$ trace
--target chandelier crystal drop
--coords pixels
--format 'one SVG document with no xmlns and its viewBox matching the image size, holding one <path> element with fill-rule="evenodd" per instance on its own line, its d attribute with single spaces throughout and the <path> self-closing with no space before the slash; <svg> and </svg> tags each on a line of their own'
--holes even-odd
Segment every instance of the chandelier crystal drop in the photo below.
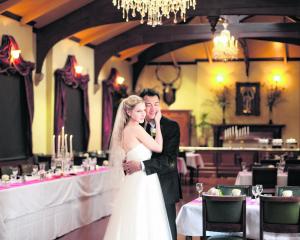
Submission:
<svg viewBox="0 0 300 240">
<path fill-rule="evenodd" d="M 236 41 L 233 35 L 232 37 L 229 30 L 227 30 L 228 23 L 224 21 L 223 26 L 224 28 L 219 35 L 214 37 L 213 41 L 214 45 L 213 50 L 213 58 L 219 60 L 227 61 L 228 60 L 236 59 L 238 55 L 238 41 Z"/>
<path fill-rule="evenodd" d="M 154 27 L 158 25 L 162 25 L 162 17 L 169 19 L 171 14 L 174 14 L 174 23 L 177 23 L 177 14 L 180 14 L 181 19 L 185 22 L 187 9 L 191 8 L 192 6 L 195 11 L 196 4 L 196 0 L 113 0 L 113 5 L 117 7 L 117 9 L 122 9 L 123 13 L 123 18 L 128 22 L 130 13 L 133 18 L 136 17 L 137 13 L 140 14 L 141 20 L 142 25 L 146 19 L 148 25 Z"/>
</svg>

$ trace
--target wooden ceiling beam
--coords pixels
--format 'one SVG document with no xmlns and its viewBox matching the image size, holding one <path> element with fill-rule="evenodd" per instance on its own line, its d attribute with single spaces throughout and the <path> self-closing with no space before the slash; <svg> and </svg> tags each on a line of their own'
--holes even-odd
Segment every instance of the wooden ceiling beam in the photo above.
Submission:
<svg viewBox="0 0 300 240">
<path fill-rule="evenodd" d="M 244 55 L 245 69 L 246 74 L 247 78 L 249 76 L 250 68 L 249 53 L 248 45 L 247 44 L 247 40 L 245 39 L 239 39 L 240 46 L 242 47 Z"/>
<path fill-rule="evenodd" d="M 48 13 L 62 5 L 71 1 L 72 0 L 50 0 L 52 1 L 47 1 L 47 2 L 40 5 L 31 10 L 28 14 L 24 15 L 21 20 L 21 24 L 26 24 L 38 18 L 43 15 Z"/>
<path fill-rule="evenodd" d="M 104 29 L 99 29 L 99 30 L 94 32 L 93 34 L 89 35 L 85 38 L 81 39 L 82 40 L 78 43 L 82 46 L 85 45 L 94 41 L 101 43 L 107 40 L 113 36 L 113 37 L 131 29 L 139 25 L 140 25 L 140 23 L 135 21 L 136 22 L 130 22 L 125 24 L 127 25 L 119 24 L 121 25 L 112 26 L 107 29 L 103 30 Z"/>
<path fill-rule="evenodd" d="M 124 21 L 122 18 L 122 11 L 117 10 L 117 8 L 112 6 L 111 0 L 94 0 L 94 1 L 71 13 L 37 30 L 37 64 L 36 69 L 37 73 L 41 72 L 43 62 L 48 52 L 57 42 L 85 29 L 99 25 L 119 22 Z M 300 1 L 296 0 L 289 0 L 288 5 L 285 0 L 233 0 L 198 0 L 196 10 L 192 10 L 188 11 L 187 18 L 198 16 L 240 15 L 277 15 L 300 16 Z"/>
<path fill-rule="evenodd" d="M 149 27 L 145 26 L 130 30 L 95 47 L 95 82 L 96 84 L 100 70 L 105 62 L 113 55 L 118 53 L 123 50 L 135 46 L 155 42 L 159 43 L 164 42 L 184 41 L 191 40 L 206 40 L 211 39 L 212 36 L 209 24 L 195 24 L 191 25 L 182 25 L 162 26 L 153 28 L 149 32 Z M 240 23 L 238 24 L 230 24 L 229 28 L 232 33 L 240 38 L 259 38 L 264 39 L 275 38 L 282 39 L 286 38 L 300 41 L 300 24 L 296 23 L 291 24 L 285 23 Z M 219 31 L 222 28 L 218 26 Z"/>
<path fill-rule="evenodd" d="M 133 80 L 132 89 L 135 90 L 139 76 L 145 65 L 146 65 L 154 59 L 163 55 L 169 52 L 171 52 L 183 47 L 193 44 L 199 43 L 199 41 L 197 40 L 193 40 L 191 41 L 182 41 L 167 43 L 162 43 L 156 44 L 143 52 L 138 56 L 138 60 L 137 62 L 133 64 Z"/>
<path fill-rule="evenodd" d="M 1 14 L 7 10 L 8 9 L 22 1 L 23 0 L 9 0 L 7 1 L 6 1 L 0 4 L 0 14 Z"/>
</svg>

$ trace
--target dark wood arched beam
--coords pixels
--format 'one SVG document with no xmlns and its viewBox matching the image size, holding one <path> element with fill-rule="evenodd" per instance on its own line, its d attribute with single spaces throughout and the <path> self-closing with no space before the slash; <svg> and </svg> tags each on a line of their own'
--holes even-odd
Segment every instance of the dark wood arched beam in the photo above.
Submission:
<svg viewBox="0 0 300 240">
<path fill-rule="evenodd" d="M 113 5 L 111 0 L 96 0 L 79 9 L 57 20 L 43 27 L 36 30 L 37 46 L 36 73 L 40 73 L 42 68 L 43 62 L 49 50 L 58 42 L 76 33 L 88 28 L 100 25 L 119 22 L 123 22 L 122 12 L 117 10 Z"/>
<path fill-rule="evenodd" d="M 94 55 L 95 57 L 95 83 L 97 83 L 100 70 L 105 62 L 113 55 L 125 49 L 135 46 L 154 42 L 158 43 L 179 41 L 196 40 L 206 40 L 211 39 L 212 36 L 209 24 L 194 24 L 192 25 L 181 25 L 163 26 L 152 28 L 150 32 L 147 26 L 138 27 L 105 42 L 95 47 Z M 232 24 L 228 27 L 232 33 L 239 38 L 253 38 L 268 39 L 272 38 L 285 39 L 283 38 L 300 40 L 300 24 L 296 23 L 291 24 L 285 23 L 240 23 L 238 24 Z M 218 30 L 222 29 L 219 25 Z"/>
<path fill-rule="evenodd" d="M 188 17 L 199 16 L 208 16 L 231 15 L 268 15 L 291 16 L 300 16 L 300 2 L 297 0 L 288 0 L 288 4 L 286 0 L 250 0 L 252 1 L 246 0 L 197 0 L 196 10 L 189 10 L 187 14 Z"/>
<path fill-rule="evenodd" d="M 239 39 L 240 46 L 242 47 L 244 55 L 245 68 L 246 76 L 249 76 L 250 66 L 249 55 L 249 51 L 247 43 L 247 40 L 245 39 Z"/>
<path fill-rule="evenodd" d="M 137 84 L 138 79 L 140 74 L 144 67 L 146 65 L 154 59 L 161 56 L 165 54 L 186 46 L 202 42 L 204 41 L 194 40 L 190 40 L 188 41 L 182 41 L 167 43 L 162 43 L 156 44 L 153 46 L 147 49 L 138 56 L 138 60 L 137 62 L 133 64 L 133 76 L 132 89 L 134 90 Z"/>
<path fill-rule="evenodd" d="M 290 44 L 299 45 L 300 47 L 300 39 L 298 38 L 299 39 L 289 38 L 281 38 L 271 37 L 269 38 L 252 38 L 250 39 L 259 40 L 270 41 L 274 42 L 278 42 Z"/>
<path fill-rule="evenodd" d="M 94 26 L 122 21 L 122 13 L 113 6 L 111 0 L 94 0 L 94 1 L 79 9 L 63 17 L 44 27 L 37 30 L 37 49 L 36 70 L 40 74 L 44 59 L 51 48 L 59 41 L 80 31 Z M 198 0 L 196 10 L 188 10 L 187 18 L 198 16 L 240 15 L 277 15 L 300 16 L 300 2 L 297 0 L 289 0 L 288 5 L 285 0 L 233 0 Z"/>
</svg>

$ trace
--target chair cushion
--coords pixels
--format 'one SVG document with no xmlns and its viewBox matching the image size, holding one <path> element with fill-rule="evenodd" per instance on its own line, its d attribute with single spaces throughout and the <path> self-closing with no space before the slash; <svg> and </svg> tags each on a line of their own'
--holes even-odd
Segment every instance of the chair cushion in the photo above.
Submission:
<svg viewBox="0 0 300 240">
<path fill-rule="evenodd" d="M 223 236 L 213 236 L 208 238 L 207 240 L 240 240 L 244 238 L 237 236 L 231 236 L 225 235 Z"/>
</svg>

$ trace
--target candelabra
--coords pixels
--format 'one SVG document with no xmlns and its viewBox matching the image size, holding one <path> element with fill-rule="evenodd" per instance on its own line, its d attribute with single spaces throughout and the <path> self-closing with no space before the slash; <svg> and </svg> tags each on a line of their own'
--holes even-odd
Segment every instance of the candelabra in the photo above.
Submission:
<svg viewBox="0 0 300 240">
<path fill-rule="evenodd" d="M 53 142 L 52 151 L 53 149 L 52 156 L 52 161 L 51 166 L 52 164 L 56 167 L 53 168 L 61 169 L 62 173 L 65 173 L 69 171 L 69 170 L 73 165 L 73 135 L 71 135 L 68 139 L 68 134 L 65 134 L 64 127 L 62 127 L 61 132 L 61 134 L 57 135 L 53 135 Z M 57 141 L 54 140 L 58 139 L 57 140 Z M 68 147 L 69 144 L 69 149 Z"/>
</svg>

